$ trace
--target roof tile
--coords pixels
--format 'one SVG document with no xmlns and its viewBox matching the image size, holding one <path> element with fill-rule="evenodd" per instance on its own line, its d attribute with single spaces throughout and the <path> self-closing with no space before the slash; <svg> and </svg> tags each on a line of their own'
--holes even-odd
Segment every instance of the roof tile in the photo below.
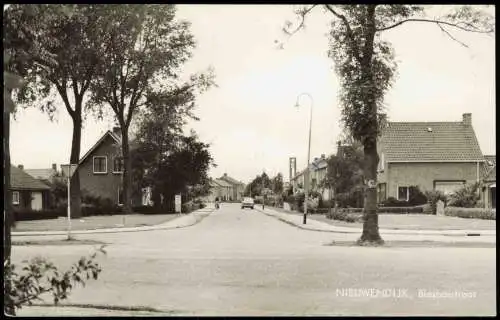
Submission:
<svg viewBox="0 0 500 320">
<path fill-rule="evenodd" d="M 381 145 L 381 149 L 387 161 L 483 161 L 484 159 L 472 126 L 459 122 L 388 122 L 382 133 L 380 140 Z"/>
</svg>

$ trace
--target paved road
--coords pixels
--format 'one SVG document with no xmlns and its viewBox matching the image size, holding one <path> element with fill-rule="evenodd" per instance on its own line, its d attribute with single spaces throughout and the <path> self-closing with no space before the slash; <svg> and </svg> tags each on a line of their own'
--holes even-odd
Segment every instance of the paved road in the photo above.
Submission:
<svg viewBox="0 0 500 320">
<path fill-rule="evenodd" d="M 355 240 L 359 235 L 325 233 L 302 230 L 279 221 L 255 210 L 241 210 L 237 204 L 224 204 L 221 208 L 194 226 L 180 229 L 125 233 L 78 235 L 78 239 L 89 239 L 107 242 L 107 256 L 101 259 L 103 270 L 100 279 L 74 291 L 69 302 L 80 303 L 139 306 L 147 306 L 176 312 L 182 315 L 450 315 L 494 315 L 496 311 L 496 273 L 494 248 L 421 247 L 411 248 L 396 247 L 372 248 L 326 245 L 334 240 Z M 91 246 L 72 246 L 18 246 L 13 249 L 13 260 L 25 259 L 36 254 L 44 254 L 63 267 L 92 250 Z M 429 290 L 449 297 L 430 297 Z M 419 289 L 428 291 L 426 297 L 419 296 Z"/>
</svg>

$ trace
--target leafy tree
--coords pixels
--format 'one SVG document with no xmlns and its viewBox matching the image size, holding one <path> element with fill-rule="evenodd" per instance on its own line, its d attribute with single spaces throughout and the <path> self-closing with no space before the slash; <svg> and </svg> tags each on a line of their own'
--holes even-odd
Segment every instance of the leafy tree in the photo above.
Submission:
<svg viewBox="0 0 500 320">
<path fill-rule="evenodd" d="M 314 5 L 301 8 L 296 12 L 301 21 L 296 29 L 291 22 L 287 22 L 284 31 L 291 35 L 304 27 L 306 17 L 313 8 L 321 6 L 325 12 L 331 14 L 330 45 L 329 56 L 334 59 L 336 71 L 340 78 L 342 119 L 346 127 L 355 139 L 361 142 L 364 148 L 364 158 L 363 169 L 366 188 L 364 211 L 363 233 L 357 243 L 362 244 L 367 243 L 384 244 L 378 230 L 377 199 L 376 187 L 378 158 L 377 149 L 377 138 L 381 130 L 381 112 L 385 95 L 392 85 L 397 66 L 394 56 L 394 51 L 390 43 L 381 38 L 383 32 L 408 23 L 429 23 L 433 24 L 452 39 L 458 41 L 456 37 L 452 34 L 452 30 L 456 30 L 479 33 L 494 33 L 494 17 L 474 7 L 468 6 L 452 7 L 456 10 L 438 18 L 427 18 L 425 7 L 413 5 L 380 5 L 376 4 L 362 5 Z"/>
<path fill-rule="evenodd" d="M 190 89 L 197 86 L 201 83 L 212 83 L 212 74 L 193 75 L 184 85 L 178 85 L 175 80 L 179 78 L 180 67 L 191 57 L 191 51 L 195 45 L 194 39 L 189 30 L 189 22 L 175 20 L 175 5 L 139 4 L 127 4 L 125 5 L 106 5 L 104 17 L 113 23 L 114 27 L 107 35 L 104 51 L 99 68 L 99 76 L 97 81 L 91 85 L 92 94 L 92 103 L 98 112 L 102 114 L 104 105 L 109 106 L 113 112 L 121 129 L 121 145 L 124 162 L 123 183 L 123 191 L 124 211 L 129 214 L 131 210 L 131 165 L 129 141 L 129 129 L 132 121 L 141 109 L 146 109 L 155 106 L 164 106 L 168 100 L 190 93 Z"/>
<path fill-rule="evenodd" d="M 83 116 L 84 98 L 89 89 L 91 82 L 95 79 L 98 62 L 108 28 L 111 26 L 101 13 L 102 5 L 63 5 L 57 4 L 49 5 L 35 4 L 37 5 L 16 4 L 9 6 L 8 10 L 4 11 L 5 33 L 4 43 L 12 55 L 12 59 L 9 68 L 17 72 L 26 79 L 27 85 L 16 93 L 17 101 L 25 105 L 38 104 L 41 110 L 46 112 L 52 120 L 56 111 L 54 101 L 53 88 L 57 92 L 73 122 L 73 128 L 70 163 L 79 163 L 81 147 L 81 135 Z M 81 214 L 81 203 L 79 175 L 73 175 L 71 185 L 72 215 L 78 218 Z"/>
<path fill-rule="evenodd" d="M 255 179 L 246 186 L 245 190 L 245 194 L 254 197 L 258 195 L 263 195 L 264 191 L 265 188 L 270 189 L 272 189 L 272 185 L 271 180 L 268 175 L 264 172 L 260 175 L 257 175 Z"/>
<path fill-rule="evenodd" d="M 280 173 L 279 173 L 271 180 L 272 192 L 275 194 L 282 194 L 284 186 L 283 185 L 283 175 Z"/>
<path fill-rule="evenodd" d="M 199 141 L 197 136 L 193 132 L 188 136 L 176 136 L 166 132 L 163 137 L 154 138 L 148 141 L 148 130 L 142 130 L 143 136 L 139 136 L 136 145 L 132 151 L 132 159 L 134 166 L 134 179 L 138 185 L 144 187 L 153 186 L 153 201 L 156 207 L 167 207 L 171 209 L 173 202 L 174 195 L 182 193 L 191 197 L 202 195 L 207 193 L 209 189 L 208 169 L 213 163 L 213 159 L 208 149 L 209 145 Z M 162 140 L 164 140 L 162 145 L 154 145 Z M 162 149 L 162 147 L 168 147 L 168 149 Z"/>
</svg>

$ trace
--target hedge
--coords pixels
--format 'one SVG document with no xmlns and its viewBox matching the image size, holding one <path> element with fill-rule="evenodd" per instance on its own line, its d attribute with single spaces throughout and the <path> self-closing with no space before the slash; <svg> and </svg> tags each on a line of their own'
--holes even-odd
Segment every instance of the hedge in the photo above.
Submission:
<svg viewBox="0 0 500 320">
<path fill-rule="evenodd" d="M 66 217 L 66 211 L 51 209 L 53 210 L 46 210 L 36 211 L 29 209 L 21 209 L 13 211 L 14 219 L 16 221 L 26 221 L 37 220 L 56 219 L 60 217 Z"/>
<path fill-rule="evenodd" d="M 379 207 L 376 211 L 380 214 L 403 214 L 424 213 L 428 213 L 428 211 L 425 211 L 425 206 L 416 206 L 412 207 Z M 337 208 L 336 211 L 344 213 L 358 213 L 360 214 L 364 212 L 364 208 Z M 315 212 L 322 213 L 328 213 L 328 209 L 319 209 Z M 331 210 L 334 211 L 333 207 Z"/>
<path fill-rule="evenodd" d="M 473 219 L 496 220 L 496 210 L 488 208 L 472 208 L 452 207 L 450 206 L 445 208 L 444 213 L 446 216 L 450 216 L 464 218 Z"/>
<path fill-rule="evenodd" d="M 362 222 L 363 218 L 361 214 L 337 210 L 332 210 L 325 216 L 329 219 L 331 219 L 349 222 Z"/>
</svg>

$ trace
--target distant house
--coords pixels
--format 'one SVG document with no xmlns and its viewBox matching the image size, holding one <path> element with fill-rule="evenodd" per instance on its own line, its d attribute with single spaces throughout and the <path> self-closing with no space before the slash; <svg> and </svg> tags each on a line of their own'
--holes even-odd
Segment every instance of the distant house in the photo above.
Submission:
<svg viewBox="0 0 500 320">
<path fill-rule="evenodd" d="M 233 190 L 233 185 L 229 183 L 224 180 L 219 179 L 215 179 L 214 182 L 218 185 L 217 190 L 217 196 L 220 200 L 225 201 L 230 201 L 232 200 Z"/>
<path fill-rule="evenodd" d="M 483 172 L 481 194 L 481 199 L 487 208 L 496 208 L 496 155 L 484 155 L 485 161 Z"/>
<path fill-rule="evenodd" d="M 465 184 L 481 180 L 482 167 L 485 160 L 481 152 L 472 124 L 470 113 L 464 113 L 461 122 L 387 122 L 377 143 L 379 155 L 378 180 L 378 200 L 382 201 L 389 197 L 393 197 L 399 200 L 409 200 L 410 186 L 419 186 L 422 191 L 429 190 L 439 190 L 447 194 L 452 193 Z"/>
<path fill-rule="evenodd" d="M 24 171 L 33 177 L 45 183 L 49 186 L 51 186 L 58 178 L 57 164 L 53 163 L 51 168 L 35 169 L 24 169 Z"/>
<path fill-rule="evenodd" d="M 210 202 L 214 202 L 217 197 L 220 201 L 228 201 L 230 198 L 232 194 L 232 185 L 227 182 L 223 180 L 217 179 L 210 179 L 209 182 L 210 189 L 208 195 L 204 197 L 204 200 Z"/>
<path fill-rule="evenodd" d="M 321 182 L 326 178 L 328 167 L 328 163 L 327 159 L 323 153 L 320 158 L 317 157 L 310 163 L 309 168 L 310 172 L 308 182 L 310 187 L 309 191 L 316 191 L 322 193 L 322 200 L 327 200 L 332 197 L 332 193 L 330 189 L 325 187 L 321 186 Z M 295 175 L 292 179 L 291 184 L 295 192 L 303 192 L 305 187 L 305 176 L 306 168 Z"/>
<path fill-rule="evenodd" d="M 20 167 L 11 166 L 10 179 L 11 177 L 10 186 L 10 190 L 12 194 L 12 203 L 14 211 L 24 209 L 29 209 L 37 211 L 43 210 L 49 208 L 50 197 L 49 192 L 50 188 L 48 185 L 26 173 L 22 165 L 18 166 Z"/>
<path fill-rule="evenodd" d="M 227 175 L 227 173 L 223 173 L 225 174 L 217 180 L 222 180 L 230 184 L 232 187 L 230 198 L 229 200 L 236 201 L 240 201 L 242 200 L 245 187 L 245 184 Z"/>
<path fill-rule="evenodd" d="M 85 191 L 94 196 L 104 199 L 110 199 L 114 205 L 123 205 L 122 188 L 122 180 L 124 165 L 121 150 L 121 138 L 120 129 L 116 127 L 111 131 L 107 131 L 90 149 L 80 160 L 75 174 L 78 174 L 80 179 L 80 187 L 82 191 Z"/>
</svg>

